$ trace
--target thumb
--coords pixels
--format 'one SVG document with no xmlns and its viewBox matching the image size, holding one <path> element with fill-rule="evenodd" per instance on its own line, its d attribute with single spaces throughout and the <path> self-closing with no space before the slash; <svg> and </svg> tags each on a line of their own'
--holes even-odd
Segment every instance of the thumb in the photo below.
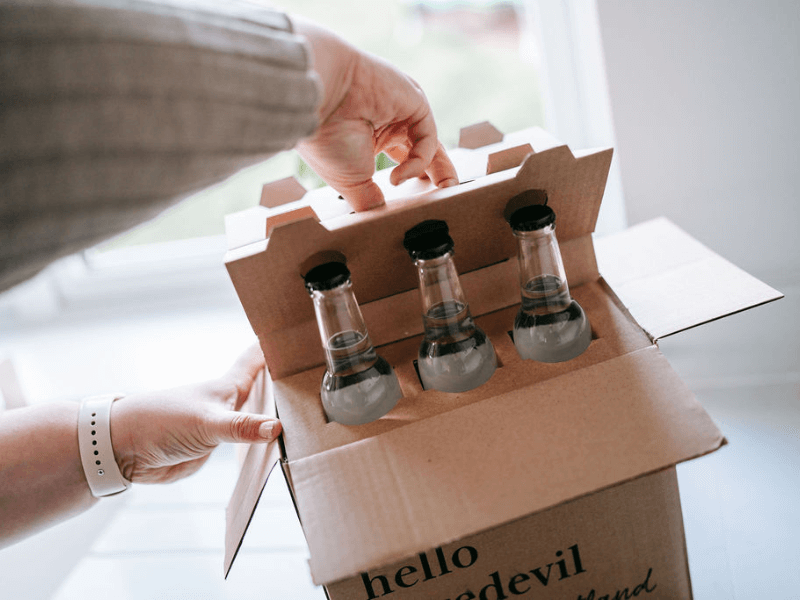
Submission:
<svg viewBox="0 0 800 600">
<path fill-rule="evenodd" d="M 209 431 L 216 443 L 229 442 L 237 443 L 244 442 L 250 443 L 257 442 L 271 442 L 279 436 L 282 430 L 281 422 L 276 419 L 257 414 L 243 413 L 232 411 L 222 411 L 214 415 L 208 425 Z"/>
</svg>

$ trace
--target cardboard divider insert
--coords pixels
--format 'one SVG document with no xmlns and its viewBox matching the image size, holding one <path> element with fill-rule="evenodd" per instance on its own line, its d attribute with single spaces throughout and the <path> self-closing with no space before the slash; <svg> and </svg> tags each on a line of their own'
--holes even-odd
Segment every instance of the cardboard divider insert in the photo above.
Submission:
<svg viewBox="0 0 800 600">
<path fill-rule="evenodd" d="M 593 339 L 588 349 L 580 356 L 568 362 L 550 364 L 520 359 L 509 335 L 519 304 L 475 318 L 477 323 L 491 339 L 501 365 L 487 383 L 473 390 L 455 394 L 423 389 L 413 364 L 422 338 L 418 335 L 377 347 L 378 352 L 395 368 L 404 396 L 392 411 L 374 422 L 354 427 L 327 421 L 320 401 L 319 386 L 325 369 L 324 364 L 274 382 L 274 391 L 278 412 L 284 422 L 292 425 L 284 429 L 283 438 L 290 461 L 375 436 L 396 428 L 528 385 L 596 364 L 650 345 L 650 340 L 620 307 L 601 279 L 572 288 L 572 294 L 585 310 L 592 325 Z"/>
<path fill-rule="evenodd" d="M 239 248 L 235 258 L 225 263 L 254 331 L 258 336 L 273 378 L 277 380 L 323 363 L 318 342 L 313 307 L 302 284 L 300 264 L 321 251 L 337 251 L 346 256 L 353 278 L 353 286 L 375 345 L 380 345 L 415 335 L 420 330 L 419 303 L 412 298 L 417 288 L 416 273 L 402 245 L 403 233 L 424 219 L 446 220 L 455 243 L 455 262 L 475 317 L 518 303 L 517 283 L 511 269 L 515 268 L 516 244 L 502 213 L 509 199 L 525 189 L 547 189 L 549 202 L 558 216 L 557 231 L 570 284 L 574 286 L 598 277 L 591 239 L 611 158 L 609 149 L 577 159 L 565 145 L 529 155 L 521 166 L 484 177 L 482 181 L 429 192 L 392 202 L 375 210 L 340 217 L 322 224 L 309 215 L 275 226 L 266 245 L 255 243 L 252 255 Z M 470 280 L 481 281 L 493 274 L 498 285 L 486 283 L 480 296 L 470 289 Z M 382 316 L 379 320 L 369 316 L 371 302 Z M 400 309 L 387 311 L 384 304 L 375 303 L 385 299 Z M 384 337 L 381 328 L 385 322 L 388 328 Z"/>
</svg>

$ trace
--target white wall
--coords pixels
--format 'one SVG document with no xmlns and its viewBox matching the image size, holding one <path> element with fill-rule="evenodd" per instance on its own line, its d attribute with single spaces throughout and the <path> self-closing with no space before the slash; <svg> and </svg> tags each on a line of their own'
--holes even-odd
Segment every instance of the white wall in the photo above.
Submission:
<svg viewBox="0 0 800 600">
<path fill-rule="evenodd" d="M 616 147 L 613 128 L 596 6 L 592 0 L 524 0 L 522 4 L 527 30 L 534 32 L 533 38 L 538 42 L 537 62 L 540 70 L 540 85 L 544 97 L 546 129 L 574 150 L 605 147 Z M 598 236 L 623 230 L 627 225 L 619 166 L 616 152 L 613 158 L 595 231 Z M 523 48 L 523 55 L 531 49 Z"/>
<path fill-rule="evenodd" d="M 800 116 L 800 3 L 793 0 L 671 0 L 597 0 L 611 104 L 629 224 L 664 214 L 716 251 L 774 286 L 794 284 L 800 281 Z"/>
<path fill-rule="evenodd" d="M 658 345 L 730 441 L 729 449 L 677 466 L 695 600 L 727 598 L 797 599 L 798 516 L 796 495 L 782 490 L 791 473 L 799 472 L 797 444 L 800 320 L 797 316 L 800 305 L 800 192 L 800 2 L 789 0 L 575 0 L 597 3 L 627 214 L 631 224 L 663 214 L 727 258 L 784 292 L 787 298 L 662 340 Z"/>
</svg>

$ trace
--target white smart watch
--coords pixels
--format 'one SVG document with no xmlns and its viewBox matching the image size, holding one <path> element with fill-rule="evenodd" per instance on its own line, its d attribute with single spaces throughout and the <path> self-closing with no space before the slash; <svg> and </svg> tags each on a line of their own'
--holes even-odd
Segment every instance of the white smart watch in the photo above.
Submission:
<svg viewBox="0 0 800 600">
<path fill-rule="evenodd" d="M 122 493 L 132 484 L 122 476 L 114 455 L 110 431 L 110 413 L 113 402 L 123 396 L 122 394 L 108 394 L 86 398 L 82 401 L 79 413 L 78 430 L 78 438 L 81 461 L 88 484 L 94 497 L 102 497 Z"/>
</svg>

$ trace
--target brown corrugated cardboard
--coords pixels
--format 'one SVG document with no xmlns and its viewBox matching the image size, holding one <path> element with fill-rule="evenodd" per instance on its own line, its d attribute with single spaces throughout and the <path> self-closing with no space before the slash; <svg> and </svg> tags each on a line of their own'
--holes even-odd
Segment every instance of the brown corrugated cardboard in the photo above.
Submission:
<svg viewBox="0 0 800 600">
<path fill-rule="evenodd" d="M 662 598 L 690 597 L 674 464 L 718 449 L 725 440 L 653 343 L 659 337 L 781 296 L 740 271 L 663 220 L 641 226 L 599 243 L 602 269 L 598 269 L 592 235 L 611 158 L 610 149 L 574 154 L 539 129 L 506 136 L 501 142 L 452 153 L 462 185 L 438 191 L 419 181 L 404 188 L 405 195 L 389 188 L 387 174 L 375 177 L 387 190 L 387 206 L 365 213 L 320 217 L 318 207 L 339 202 L 331 190 L 320 191 L 273 211 L 259 221 L 265 239 L 233 244 L 225 263 L 268 362 L 275 407 L 285 426 L 281 444 L 249 451 L 230 509 L 226 553 L 227 573 L 270 470 L 280 455 L 310 548 L 312 577 L 335 598 L 370 598 L 392 593 L 392 598 L 486 598 L 537 590 L 544 576 L 555 597 L 599 597 L 626 588 L 644 590 L 657 585 Z M 300 273 L 320 251 L 344 253 L 373 343 L 397 371 L 404 397 L 394 410 L 374 423 L 355 427 L 326 422 L 319 399 L 319 383 L 325 366 L 311 306 Z M 455 245 L 455 259 L 473 316 L 494 342 L 500 366 L 485 385 L 462 395 L 423 390 L 413 366 L 422 328 L 415 271 L 402 246 L 403 232 L 427 217 L 447 220 Z M 515 243 L 502 214 L 509 199 L 524 189 L 545 189 L 558 219 L 557 232 L 571 289 L 593 322 L 593 340 L 585 354 L 567 363 L 545 364 L 520 360 L 508 335 L 519 301 Z M 429 578 L 420 552 L 450 557 L 452 576 Z M 393 589 L 379 593 L 364 584 L 374 579 L 376 585 Z M 469 133 L 471 138 L 491 130 L 483 126 Z M 578 574 L 576 553 L 587 566 Z"/>
<path fill-rule="evenodd" d="M 648 596 L 668 599 L 691 598 L 688 573 L 683 552 L 669 552 L 673 547 L 679 550 L 684 547 L 683 526 L 675 470 L 670 468 L 650 476 L 636 479 L 601 493 L 595 493 L 476 535 L 411 556 L 405 560 L 328 586 L 330 598 L 369 600 L 386 596 L 421 599 L 499 600 L 519 596 L 541 599 L 573 599 L 594 600 Z"/>
<path fill-rule="evenodd" d="M 632 227 L 622 233 L 597 240 L 598 256 L 603 258 L 602 274 L 639 324 L 655 340 L 759 304 L 780 298 L 780 294 L 702 245 L 669 221 L 661 218 Z"/>
<path fill-rule="evenodd" d="M 493 174 L 469 183 L 391 201 L 384 206 L 365 213 L 351 214 L 329 220 L 323 225 L 310 215 L 308 207 L 275 216 L 282 224 L 273 229 L 268 217 L 267 229 L 272 232 L 267 245 L 254 244 L 255 253 L 246 255 L 242 247 L 235 257 L 228 257 L 227 266 L 254 330 L 261 341 L 273 378 L 277 380 L 323 362 L 319 345 L 293 343 L 315 328 L 313 309 L 303 286 L 298 284 L 301 264 L 309 257 L 322 251 L 335 249 L 347 257 L 356 296 L 363 308 L 374 301 L 416 289 L 415 269 L 386 268 L 385 265 L 409 265 L 409 259 L 400 242 L 402 233 L 426 217 L 446 220 L 456 244 L 456 264 L 463 275 L 514 258 L 515 243 L 501 214 L 506 202 L 514 195 L 535 185 L 548 190 L 550 204 L 559 216 L 559 237 L 568 278 L 574 287 L 598 277 L 591 245 L 591 235 L 599 208 L 612 151 L 607 150 L 576 159 L 565 145 L 530 155 L 522 166 Z M 420 318 L 398 323 L 399 328 L 388 333 L 388 339 L 380 339 L 366 314 L 374 344 L 379 345 L 409 336 L 410 328 L 420 329 Z M 517 302 L 514 277 L 496 292 L 511 291 L 502 298 L 488 299 L 487 309 L 496 310 Z M 474 295 L 469 296 L 473 315 L 482 314 L 474 308 L 482 300 Z M 496 290 L 486 289 L 486 295 Z"/>
<path fill-rule="evenodd" d="M 491 143 L 501 143 L 504 137 L 503 133 L 498 130 L 489 122 L 482 122 L 461 129 L 459 143 L 459 148 L 474 149 L 486 146 Z"/>
<path fill-rule="evenodd" d="M 580 377 L 568 375 L 527 386 L 351 444 L 292 461 L 290 466 L 298 507 L 311 551 L 311 570 L 316 581 L 329 582 L 369 569 L 372 565 L 390 563 L 419 551 L 478 532 L 715 450 L 723 443 L 723 437 L 654 346 L 583 369 Z M 369 490 L 369 503 L 364 507 L 364 490 Z"/>
</svg>

